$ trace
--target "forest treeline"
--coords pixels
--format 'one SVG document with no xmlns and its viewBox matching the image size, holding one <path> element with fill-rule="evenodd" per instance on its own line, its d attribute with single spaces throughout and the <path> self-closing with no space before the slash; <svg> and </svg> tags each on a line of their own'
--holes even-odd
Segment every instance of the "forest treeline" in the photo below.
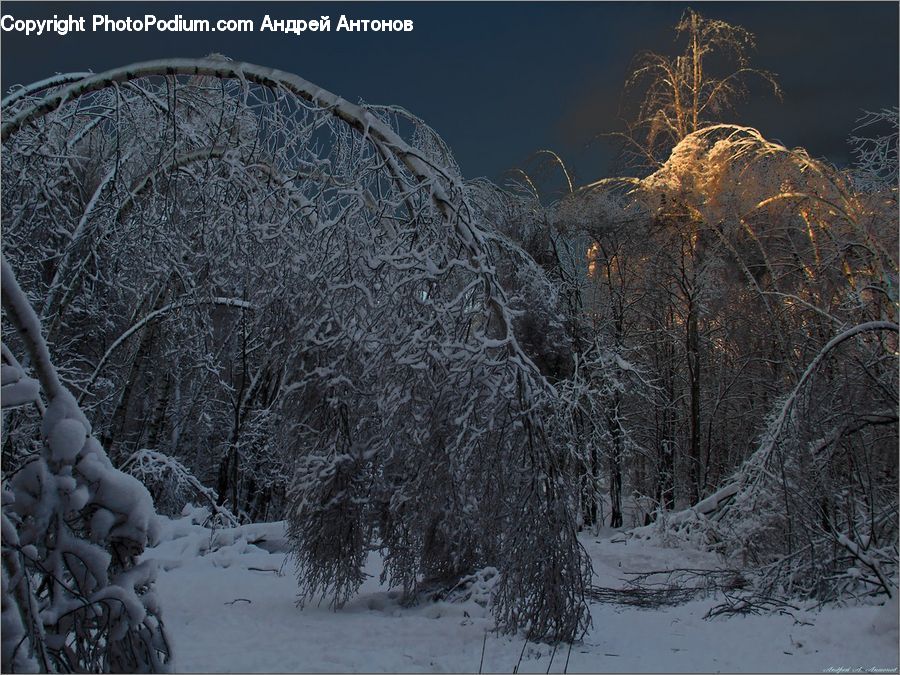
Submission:
<svg viewBox="0 0 900 675">
<path fill-rule="evenodd" d="M 168 647 L 140 552 L 154 540 L 151 510 L 176 516 L 188 502 L 208 507 L 214 525 L 287 519 L 303 599 L 327 595 L 337 607 L 359 588 L 368 551 L 382 551 L 386 581 L 414 599 L 422 581 L 449 585 L 489 564 L 502 571 L 493 606 L 500 627 L 546 640 L 576 640 L 589 624 L 590 563 L 576 536 L 581 527 L 648 525 L 721 552 L 724 560 L 747 569 L 747 595 L 836 599 L 895 592 L 897 560 L 897 109 L 873 113 L 855 132 L 856 165 L 839 169 L 729 119 L 753 78 L 780 96 L 775 76 L 750 66 L 751 34 L 689 10 L 676 28 L 687 46 L 680 55 L 641 54 L 627 85 L 637 106 L 624 136 L 633 175 L 569 185 L 566 196 L 548 205 L 527 174 L 511 187 L 464 179 L 450 149 L 423 121 L 399 107 L 350 104 L 297 76 L 220 57 L 146 62 L 99 73 L 62 75 L 10 91 L 3 101 L 3 670 L 159 670 L 168 664 Z"/>
</svg>

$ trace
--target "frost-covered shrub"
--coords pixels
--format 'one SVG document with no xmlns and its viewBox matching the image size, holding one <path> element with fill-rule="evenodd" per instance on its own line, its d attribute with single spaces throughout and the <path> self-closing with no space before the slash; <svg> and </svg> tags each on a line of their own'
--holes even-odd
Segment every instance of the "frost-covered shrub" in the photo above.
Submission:
<svg viewBox="0 0 900 675">
<path fill-rule="evenodd" d="M 3 407 L 33 403 L 42 413 L 41 452 L 28 460 L 4 483 L 2 526 L 3 591 L 2 662 L 4 672 L 35 670 L 50 672 L 141 672 L 166 670 L 171 656 L 153 590 L 155 570 L 150 564 L 136 561 L 146 546 L 155 543 L 157 520 L 149 494 L 137 480 L 113 468 L 71 393 L 60 383 L 41 334 L 41 325 L 4 258 L 2 265 L 3 309 L 27 353 L 38 380 L 31 380 L 22 372 L 4 372 Z M 39 380 L 47 405 L 39 398 L 35 382 Z M 4 369 L 17 367 L 7 362 Z"/>
<path fill-rule="evenodd" d="M 215 491 L 205 486 L 179 461 L 162 453 L 146 449 L 142 449 L 130 456 L 121 466 L 121 470 L 137 478 L 150 491 L 156 511 L 163 515 L 173 517 L 181 515 L 186 505 L 191 504 L 208 507 L 211 512 L 209 518 L 219 526 L 232 527 L 238 524 L 237 519 L 226 509 L 218 505 Z"/>
</svg>

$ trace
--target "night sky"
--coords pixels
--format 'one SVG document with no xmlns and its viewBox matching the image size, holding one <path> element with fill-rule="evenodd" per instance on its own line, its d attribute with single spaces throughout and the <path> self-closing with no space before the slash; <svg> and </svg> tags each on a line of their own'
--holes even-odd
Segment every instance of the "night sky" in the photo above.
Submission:
<svg viewBox="0 0 900 675">
<path fill-rule="evenodd" d="M 189 3 L 35 3 L 3 1 L 2 13 L 26 18 L 107 13 L 114 17 L 156 15 L 161 18 L 180 14 L 187 18 L 253 18 L 258 26 L 255 33 L 93 33 L 28 37 L 13 32 L 1 35 L 2 89 L 60 72 L 105 69 L 130 62 L 170 56 L 197 57 L 213 52 L 291 71 L 350 100 L 402 105 L 430 123 L 452 147 L 467 177 L 486 176 L 501 181 L 505 170 L 517 166 L 533 167 L 531 156 L 539 148 L 551 148 L 564 157 L 581 183 L 614 171 L 615 145 L 597 135 L 622 129 L 619 114 L 623 83 L 633 56 L 643 48 L 670 54 L 675 49 L 673 27 L 687 5 L 683 3 L 508 2 L 300 3 Z M 831 2 L 775 3 L 695 3 L 701 14 L 744 26 L 758 37 L 753 65 L 777 73 L 785 95 L 781 103 L 759 88 L 732 120 L 757 127 L 767 136 L 842 165 L 848 161 L 847 139 L 862 111 L 898 105 L 898 2 Z M 361 33 L 333 32 L 340 14 L 353 18 L 407 18 L 415 21 L 413 33 Z M 265 16 L 312 19 L 326 14 L 332 18 L 332 32 L 295 34 L 259 33 L 258 25 Z"/>
</svg>

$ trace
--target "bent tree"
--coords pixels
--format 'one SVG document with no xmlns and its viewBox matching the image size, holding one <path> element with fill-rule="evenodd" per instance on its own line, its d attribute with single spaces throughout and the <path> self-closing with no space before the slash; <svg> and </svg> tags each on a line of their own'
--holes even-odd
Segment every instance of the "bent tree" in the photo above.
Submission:
<svg viewBox="0 0 900 675">
<path fill-rule="evenodd" d="M 560 398 L 535 363 L 534 351 L 516 337 L 527 299 L 536 321 L 555 322 L 552 286 L 532 260 L 493 224 L 483 191 L 465 183 L 446 145 L 428 126 L 402 109 L 352 104 L 292 74 L 220 58 L 149 61 L 94 75 L 79 74 L 13 94 L 4 109 L 3 207 L 7 254 L 38 306 L 52 347 L 66 365 L 60 374 L 74 388 L 115 462 L 132 468 L 160 449 L 216 485 L 217 501 L 242 519 L 285 511 L 294 548 L 302 599 L 329 593 L 338 606 L 360 587 L 367 552 L 379 548 L 385 559 L 384 580 L 413 598 L 421 580 L 448 582 L 489 564 L 503 571 L 493 610 L 502 629 L 524 629 L 532 639 L 575 639 L 589 622 L 584 595 L 590 572 L 588 558 L 578 542 L 565 425 L 544 424 Z M 14 462 L 27 462 L 28 449 L 21 443 L 8 451 Z"/>
</svg>

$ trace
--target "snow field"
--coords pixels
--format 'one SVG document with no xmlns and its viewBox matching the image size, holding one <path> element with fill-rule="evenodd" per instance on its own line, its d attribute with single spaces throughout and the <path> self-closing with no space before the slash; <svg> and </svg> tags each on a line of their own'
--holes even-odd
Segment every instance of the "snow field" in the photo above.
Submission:
<svg viewBox="0 0 900 675">
<path fill-rule="evenodd" d="M 339 611 L 328 609 L 327 601 L 300 609 L 296 604 L 297 585 L 281 522 L 212 531 L 201 526 L 204 511 L 198 510 L 185 519 L 163 520 L 161 543 L 145 554 L 161 568 L 157 584 L 165 621 L 175 649 L 176 672 L 479 672 L 552 672 L 819 672 L 831 668 L 898 669 L 898 603 L 795 612 L 793 616 L 775 614 L 703 620 L 716 601 L 712 597 L 654 611 L 608 604 L 592 604 L 593 627 L 583 640 L 570 647 L 528 643 L 518 636 L 494 635 L 491 613 L 477 602 L 478 594 L 463 602 L 428 602 L 412 607 L 401 607 L 399 593 L 380 585 L 381 559 L 371 553 L 365 570 L 369 576 L 358 595 Z M 714 556 L 693 550 L 663 548 L 643 539 L 582 535 L 595 567 L 595 585 L 622 588 L 628 572 L 715 566 Z"/>
</svg>

